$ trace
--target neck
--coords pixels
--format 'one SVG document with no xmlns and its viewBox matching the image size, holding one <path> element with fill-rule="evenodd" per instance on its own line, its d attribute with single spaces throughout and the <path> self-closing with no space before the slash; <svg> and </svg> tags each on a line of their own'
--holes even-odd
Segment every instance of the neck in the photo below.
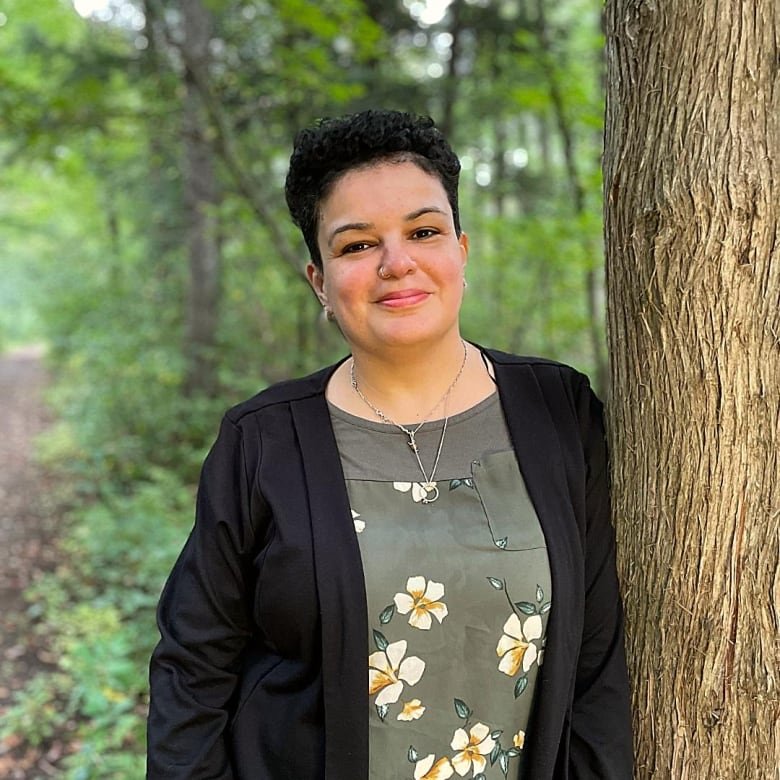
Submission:
<svg viewBox="0 0 780 780">
<path fill-rule="evenodd" d="M 349 366 L 359 389 L 369 404 L 354 393 L 358 406 L 362 406 L 362 413 L 372 413 L 371 404 L 393 420 L 402 423 L 413 423 L 445 416 L 447 412 L 445 401 L 452 384 L 461 372 L 464 362 L 464 343 L 458 334 L 434 351 L 378 355 L 354 351 L 354 366 Z"/>
</svg>

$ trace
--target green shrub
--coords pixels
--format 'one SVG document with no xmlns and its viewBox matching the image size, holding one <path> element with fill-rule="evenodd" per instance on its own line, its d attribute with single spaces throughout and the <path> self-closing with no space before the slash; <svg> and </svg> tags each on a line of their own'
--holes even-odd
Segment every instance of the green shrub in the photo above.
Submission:
<svg viewBox="0 0 780 780">
<path fill-rule="evenodd" d="M 61 561 L 56 570 L 42 577 L 26 594 L 39 633 L 56 659 L 55 671 L 41 673 L 27 684 L 5 716 L 0 736 L 21 735 L 33 746 L 67 733 L 76 749 L 63 762 L 67 780 L 80 778 L 133 779 L 143 776 L 148 657 L 157 639 L 154 611 L 161 587 L 191 524 L 192 489 L 170 470 L 151 469 L 150 479 L 126 494 L 106 486 L 101 497 L 71 511 L 68 527 L 60 543 Z"/>
</svg>

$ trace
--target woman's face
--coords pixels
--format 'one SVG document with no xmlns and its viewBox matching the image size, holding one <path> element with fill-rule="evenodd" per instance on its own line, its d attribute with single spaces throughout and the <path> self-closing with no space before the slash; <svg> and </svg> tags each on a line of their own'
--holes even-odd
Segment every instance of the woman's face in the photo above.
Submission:
<svg viewBox="0 0 780 780">
<path fill-rule="evenodd" d="M 456 236 L 451 208 L 441 182 L 411 162 L 384 162 L 371 167 L 349 171 L 339 179 L 321 205 L 318 240 L 323 262 L 322 272 L 310 263 L 306 273 L 321 302 L 332 310 L 343 333 L 352 350 L 365 350 L 378 355 L 384 350 L 407 346 L 435 346 L 450 337 L 459 338 L 458 316 L 463 292 L 463 274 L 468 254 L 468 241 L 465 234 Z"/>
</svg>

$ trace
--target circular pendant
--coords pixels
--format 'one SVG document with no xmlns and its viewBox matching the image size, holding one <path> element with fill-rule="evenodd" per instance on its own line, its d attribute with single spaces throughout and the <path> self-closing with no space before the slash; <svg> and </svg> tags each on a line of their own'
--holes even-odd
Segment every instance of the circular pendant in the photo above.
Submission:
<svg viewBox="0 0 780 780">
<path fill-rule="evenodd" d="M 438 499 L 439 495 L 439 490 L 436 484 L 432 483 L 428 483 L 423 485 L 423 486 L 428 494 L 425 498 L 422 499 L 422 503 L 427 504 L 432 503 Z"/>
</svg>

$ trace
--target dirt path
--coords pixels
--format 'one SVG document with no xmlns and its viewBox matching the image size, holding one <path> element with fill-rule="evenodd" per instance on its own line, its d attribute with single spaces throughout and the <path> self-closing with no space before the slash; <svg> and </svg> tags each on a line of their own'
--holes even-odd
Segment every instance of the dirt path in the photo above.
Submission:
<svg viewBox="0 0 780 780">
<path fill-rule="evenodd" d="M 57 516 L 47 504 L 46 480 L 32 460 L 35 437 L 50 423 L 41 395 L 47 380 L 40 349 L 26 348 L 0 356 L 0 723 L 15 692 L 50 661 L 45 648 L 31 631 L 22 592 L 44 570 L 53 566 L 54 550 L 50 542 Z M 15 738 L 0 744 L 0 777 L 10 780 L 28 780 L 56 776 L 55 763 L 61 751 L 55 744 L 38 751 L 25 745 L 21 734 Z"/>
</svg>

